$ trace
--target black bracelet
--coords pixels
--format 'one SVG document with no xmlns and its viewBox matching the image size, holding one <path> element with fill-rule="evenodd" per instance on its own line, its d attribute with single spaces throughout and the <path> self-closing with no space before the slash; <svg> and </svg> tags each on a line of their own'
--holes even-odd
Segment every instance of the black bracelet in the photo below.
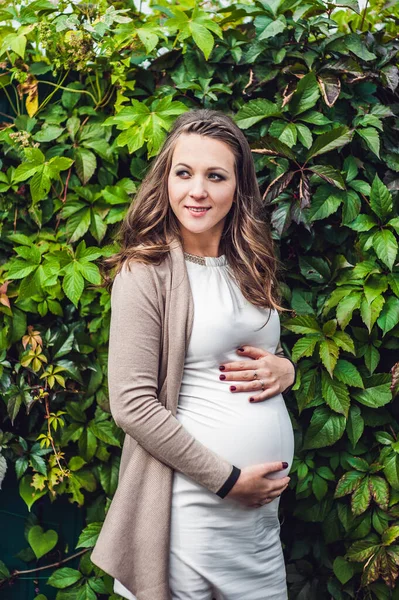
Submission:
<svg viewBox="0 0 399 600">
<path fill-rule="evenodd" d="M 218 491 L 216 493 L 219 497 L 224 498 L 230 491 L 233 487 L 237 481 L 241 473 L 241 469 L 240 469 L 233 465 L 233 469 L 231 473 L 228 478 Z"/>
</svg>

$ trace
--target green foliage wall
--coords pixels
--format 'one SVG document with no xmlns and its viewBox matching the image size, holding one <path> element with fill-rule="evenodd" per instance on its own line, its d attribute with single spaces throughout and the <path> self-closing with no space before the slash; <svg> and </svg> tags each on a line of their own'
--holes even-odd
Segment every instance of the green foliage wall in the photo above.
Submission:
<svg viewBox="0 0 399 600">
<path fill-rule="evenodd" d="M 398 409 L 393 400 L 398 388 L 399 309 L 398 216 L 399 165 L 398 40 L 398 3 L 371 0 L 361 11 L 355 0 L 334 3 L 317 0 L 249 0 L 229 6 L 160 0 L 146 16 L 131 2 L 72 3 L 37 0 L 0 6 L 1 169 L 0 174 L 0 389 L 1 393 L 0 476 L 5 487 L 14 469 L 27 507 L 26 547 L 20 550 L 29 570 L 80 553 L 76 569 L 64 562 L 47 581 L 57 592 L 57 600 L 112 598 L 112 579 L 91 564 L 90 551 L 116 488 L 123 433 L 116 427 L 109 413 L 106 372 L 110 298 L 100 283 L 99 260 L 116 252 L 114 235 L 142 178 L 177 115 L 193 107 L 213 107 L 232 115 L 250 140 L 262 192 L 284 269 L 283 294 L 292 315 L 284 320 L 283 345 L 299 364 L 299 377 L 293 393 L 287 399 L 296 434 L 296 455 L 289 489 L 282 498 L 283 538 L 291 599 L 399 598 L 393 590 L 399 567 L 399 470 Z M 78 511 L 83 506 L 86 524 L 74 549 L 51 530 L 44 531 L 36 511 L 47 496 L 53 503 L 68 498 Z M 18 577 L 12 571 L 12 556 L 0 563 L 2 589 Z"/>
</svg>

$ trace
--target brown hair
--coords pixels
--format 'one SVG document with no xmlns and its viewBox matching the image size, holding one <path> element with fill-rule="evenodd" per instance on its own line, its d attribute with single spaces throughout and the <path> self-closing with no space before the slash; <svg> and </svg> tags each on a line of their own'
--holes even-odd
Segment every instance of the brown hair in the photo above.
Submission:
<svg viewBox="0 0 399 600">
<path fill-rule="evenodd" d="M 273 250 L 273 243 L 268 225 L 263 217 L 263 208 L 250 146 L 245 136 L 231 118 L 220 111 L 205 109 L 195 109 L 182 114 L 175 121 L 159 153 L 155 158 L 140 187 L 121 225 L 118 236 L 121 248 L 119 252 L 104 260 L 102 265 L 106 287 L 110 287 L 112 280 L 108 274 L 115 268 L 118 273 L 126 259 L 159 265 L 169 251 L 169 244 L 176 238 L 182 241 L 179 223 L 170 206 L 168 194 L 168 180 L 174 149 L 180 134 L 196 134 L 225 142 L 234 153 L 236 183 L 235 200 L 226 218 L 219 248 L 226 256 L 230 268 L 245 298 L 254 305 L 281 310 L 277 279 L 278 262 Z"/>
</svg>

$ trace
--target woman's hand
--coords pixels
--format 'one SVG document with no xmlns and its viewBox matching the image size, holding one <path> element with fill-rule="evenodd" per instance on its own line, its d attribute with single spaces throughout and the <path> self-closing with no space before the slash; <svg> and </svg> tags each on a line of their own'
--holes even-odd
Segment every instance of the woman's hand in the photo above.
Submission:
<svg viewBox="0 0 399 600">
<path fill-rule="evenodd" d="M 253 507 L 259 507 L 269 503 L 282 494 L 288 485 L 290 478 L 284 477 L 277 479 L 269 479 L 267 475 L 286 468 L 288 464 L 280 462 L 271 462 L 250 466 L 242 469 L 239 477 L 237 481 L 226 497 L 237 501 L 246 506 Z"/>
<path fill-rule="evenodd" d="M 234 362 L 224 363 L 218 367 L 224 373 L 218 377 L 222 380 L 234 382 L 241 381 L 246 383 L 230 385 L 230 392 L 246 392 L 250 393 L 249 402 L 256 402 L 263 401 L 280 393 L 287 389 L 294 382 L 295 374 L 295 370 L 293 365 L 290 360 L 259 348 L 248 346 L 244 346 L 236 351 L 242 356 L 249 356 L 252 360 L 243 360 Z M 264 383 L 264 391 L 262 391 L 262 380 Z M 256 378 L 254 378 L 254 370 L 256 373 Z"/>
</svg>

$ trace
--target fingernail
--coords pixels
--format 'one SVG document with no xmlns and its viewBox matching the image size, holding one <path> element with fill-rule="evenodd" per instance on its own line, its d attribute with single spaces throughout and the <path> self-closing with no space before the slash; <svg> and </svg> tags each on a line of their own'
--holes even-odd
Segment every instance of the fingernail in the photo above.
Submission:
<svg viewBox="0 0 399 600">
<path fill-rule="evenodd" d="M 284 469 L 288 468 L 288 463 L 286 462 L 282 462 L 283 468 Z"/>
<path fill-rule="evenodd" d="M 237 349 L 239 350 L 237 351 L 243 352 L 244 350 L 245 349 L 241 347 Z"/>
<path fill-rule="evenodd" d="M 236 386 L 230 386 L 230 390 L 233 391 L 237 390 L 236 389 Z"/>
<path fill-rule="evenodd" d="M 219 368 L 219 370 L 224 371 L 225 370 L 225 366 L 224 365 L 220 365 Z"/>
<path fill-rule="evenodd" d="M 225 380 L 226 378 L 226 376 L 222 374 L 219 376 L 220 381 L 221 380 Z"/>
<path fill-rule="evenodd" d="M 251 403 L 254 402 L 255 402 L 255 400 L 252 396 L 249 400 Z"/>
</svg>

